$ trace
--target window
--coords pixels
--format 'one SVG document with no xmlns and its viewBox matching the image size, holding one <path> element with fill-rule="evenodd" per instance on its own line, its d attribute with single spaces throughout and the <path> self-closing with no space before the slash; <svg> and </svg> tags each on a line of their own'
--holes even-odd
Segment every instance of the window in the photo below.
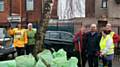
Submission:
<svg viewBox="0 0 120 67">
<path fill-rule="evenodd" d="M 59 39 L 60 36 L 58 32 L 50 32 L 50 39 L 55 39 L 55 40 Z"/>
<path fill-rule="evenodd" d="M 4 1 L 2 0 L 0 0 L 0 11 L 4 11 Z"/>
<path fill-rule="evenodd" d="M 102 8 L 107 8 L 107 0 L 102 0 Z"/>
<path fill-rule="evenodd" d="M 34 0 L 26 0 L 26 9 L 27 11 L 31 11 L 34 10 Z"/>
<path fill-rule="evenodd" d="M 61 39 L 65 41 L 71 41 L 72 43 L 73 38 L 72 34 L 63 32 L 61 32 Z"/>
</svg>

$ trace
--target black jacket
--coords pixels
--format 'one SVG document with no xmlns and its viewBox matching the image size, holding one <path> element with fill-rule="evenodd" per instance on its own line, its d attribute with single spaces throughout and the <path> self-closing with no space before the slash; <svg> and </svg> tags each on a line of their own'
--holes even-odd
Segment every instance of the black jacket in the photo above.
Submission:
<svg viewBox="0 0 120 67">
<path fill-rule="evenodd" d="M 87 38 L 86 42 L 87 46 L 86 47 L 88 56 L 90 54 L 96 54 L 97 51 L 98 53 L 100 49 L 99 42 L 100 44 L 100 39 L 99 34 L 100 33 L 96 32 L 92 35 L 92 33 L 90 32 L 87 33 Z"/>
</svg>

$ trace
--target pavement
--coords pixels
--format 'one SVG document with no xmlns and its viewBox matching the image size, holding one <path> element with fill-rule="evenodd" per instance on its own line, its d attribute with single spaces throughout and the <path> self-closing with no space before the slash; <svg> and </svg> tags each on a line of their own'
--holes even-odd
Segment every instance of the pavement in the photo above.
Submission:
<svg viewBox="0 0 120 67">
<path fill-rule="evenodd" d="M 113 63 L 113 67 L 120 67 L 120 60 L 118 61 L 119 60 L 114 60 Z"/>
<path fill-rule="evenodd" d="M 111 67 L 120 67 L 120 60 L 118 61 L 119 60 L 114 60 L 113 62 L 113 66 Z M 87 63 L 86 67 L 89 67 Z"/>
</svg>

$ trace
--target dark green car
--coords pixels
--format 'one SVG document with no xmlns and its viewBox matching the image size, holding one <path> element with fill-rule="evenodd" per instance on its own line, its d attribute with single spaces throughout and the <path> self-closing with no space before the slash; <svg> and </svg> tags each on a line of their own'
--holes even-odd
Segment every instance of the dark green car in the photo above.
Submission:
<svg viewBox="0 0 120 67">
<path fill-rule="evenodd" d="M 58 51 L 59 49 L 63 49 L 67 52 L 68 56 L 70 53 L 70 55 L 74 53 L 74 48 L 73 39 L 73 35 L 71 33 L 63 31 L 47 31 L 45 37 L 44 43 L 45 45 L 44 44 L 45 48 L 52 50 L 50 49 L 55 49 L 53 50 Z"/>
</svg>

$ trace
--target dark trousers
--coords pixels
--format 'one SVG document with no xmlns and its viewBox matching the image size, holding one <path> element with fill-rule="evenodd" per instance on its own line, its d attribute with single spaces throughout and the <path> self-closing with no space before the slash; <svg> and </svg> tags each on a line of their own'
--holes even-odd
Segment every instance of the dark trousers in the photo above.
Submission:
<svg viewBox="0 0 120 67">
<path fill-rule="evenodd" d="M 86 53 L 84 52 L 82 52 L 80 56 L 80 52 L 76 51 L 76 56 L 78 59 L 78 67 L 82 67 L 80 66 L 85 67 L 87 60 Z"/>
<path fill-rule="evenodd" d="M 17 55 L 18 56 L 24 55 L 24 47 L 16 47 Z"/>
<path fill-rule="evenodd" d="M 93 54 L 94 55 L 88 55 L 88 63 L 89 67 L 98 67 L 98 58 L 99 60 L 98 56 L 97 56 Z"/>
<path fill-rule="evenodd" d="M 104 57 L 102 57 L 103 65 L 105 67 L 105 66 L 112 67 L 112 60 L 108 60 Z"/>
<path fill-rule="evenodd" d="M 34 45 L 26 45 L 26 53 L 27 55 L 31 53 L 32 54 L 34 49 Z"/>
</svg>

